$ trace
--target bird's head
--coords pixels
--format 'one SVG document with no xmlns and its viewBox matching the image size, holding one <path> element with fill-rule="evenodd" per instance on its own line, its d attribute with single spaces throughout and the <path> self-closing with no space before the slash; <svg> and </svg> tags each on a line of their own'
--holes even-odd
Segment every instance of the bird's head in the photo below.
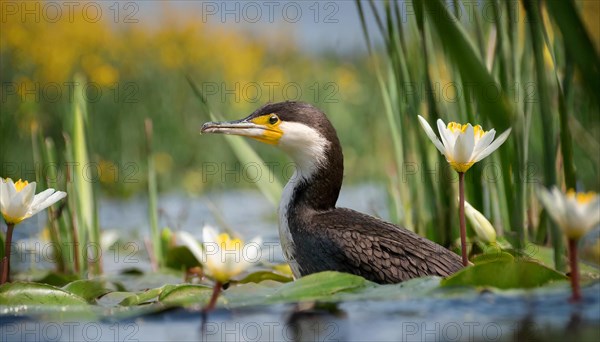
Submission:
<svg viewBox="0 0 600 342">
<path fill-rule="evenodd" d="M 250 137 L 261 142 L 279 147 L 291 157 L 301 166 L 307 166 L 322 162 L 325 158 L 331 144 L 340 145 L 334 128 L 323 112 L 310 104 L 299 102 L 286 101 L 278 103 L 268 104 L 258 109 L 253 113 L 245 118 L 239 120 L 224 122 L 206 122 L 201 129 L 201 133 L 218 133 Z"/>
</svg>

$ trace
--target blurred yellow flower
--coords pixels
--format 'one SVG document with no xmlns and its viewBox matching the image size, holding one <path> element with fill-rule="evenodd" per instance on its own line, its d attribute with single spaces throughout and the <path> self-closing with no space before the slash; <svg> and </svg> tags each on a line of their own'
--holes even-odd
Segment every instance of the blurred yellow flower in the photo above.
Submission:
<svg viewBox="0 0 600 342">
<path fill-rule="evenodd" d="M 202 192 L 203 188 L 204 190 L 205 183 L 203 179 L 204 176 L 202 172 L 194 170 L 189 170 L 185 172 L 182 181 L 182 188 L 190 195 L 196 195 Z"/>
<path fill-rule="evenodd" d="M 171 172 L 174 163 L 172 158 L 171 155 L 165 152 L 158 152 L 153 155 L 155 165 L 155 169 L 158 175 L 166 174 L 170 172 Z"/>
</svg>

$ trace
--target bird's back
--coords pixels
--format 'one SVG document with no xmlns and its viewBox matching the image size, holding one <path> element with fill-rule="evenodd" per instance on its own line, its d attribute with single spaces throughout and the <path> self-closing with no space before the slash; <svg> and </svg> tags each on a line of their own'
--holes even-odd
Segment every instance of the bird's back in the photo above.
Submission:
<svg viewBox="0 0 600 342">
<path fill-rule="evenodd" d="M 431 275 L 442 276 L 451 275 L 463 267 L 459 256 L 445 248 L 406 229 L 353 210 L 342 208 L 338 208 L 325 212 L 317 212 L 310 216 L 301 229 L 295 230 L 295 234 L 302 234 L 302 238 L 294 239 L 296 246 L 294 259 L 301 267 L 300 271 L 303 276 L 309 274 L 327 270 L 332 270 L 356 274 L 378 283 L 397 283 L 413 278 Z"/>
</svg>

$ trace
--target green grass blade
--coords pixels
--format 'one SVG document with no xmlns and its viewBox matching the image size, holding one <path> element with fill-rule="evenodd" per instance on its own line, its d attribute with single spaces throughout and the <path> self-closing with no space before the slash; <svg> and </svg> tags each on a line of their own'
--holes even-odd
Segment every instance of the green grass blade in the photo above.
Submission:
<svg viewBox="0 0 600 342">
<path fill-rule="evenodd" d="M 600 58 L 597 53 L 594 45 L 576 10 L 574 1 L 545 1 L 548 13 L 556 23 L 564 38 L 564 43 L 567 50 L 571 52 L 570 56 L 574 59 L 581 72 L 581 74 L 587 84 L 590 98 L 596 100 L 596 104 L 600 103 L 598 95 L 600 92 Z"/>
<path fill-rule="evenodd" d="M 165 261 L 162 248 L 161 239 L 161 234 L 158 225 L 157 185 L 156 178 L 156 174 L 152 144 L 153 136 L 153 130 L 152 119 L 146 118 L 145 123 L 146 151 L 148 174 L 148 211 L 151 233 L 152 251 L 148 251 L 148 253 L 153 253 L 154 257 L 150 259 L 156 261 L 157 265 L 152 265 L 155 270 L 164 265 Z"/>
<path fill-rule="evenodd" d="M 72 249 L 68 248 L 72 241 L 72 237 L 70 225 L 70 213 L 68 209 L 68 201 L 63 201 L 54 205 L 49 208 L 49 216 L 55 218 L 50 222 L 52 230 L 57 236 L 58 246 L 61 246 L 57 251 L 62 262 L 62 265 L 59 265 L 59 271 L 65 271 L 74 272 L 73 262 Z M 50 138 L 46 138 L 44 142 L 44 157 L 45 165 L 49 166 L 46 170 L 45 176 L 48 188 L 64 189 L 64 184 L 59 184 L 58 179 L 58 165 L 56 149 L 54 141 Z"/>
<path fill-rule="evenodd" d="M 32 127 L 31 134 L 32 138 L 33 158 L 35 167 L 36 175 L 37 188 L 41 190 L 51 187 L 47 182 L 48 177 L 45 177 L 44 170 L 50 170 L 54 171 L 54 167 L 45 167 L 51 165 L 47 158 L 48 154 L 46 145 L 42 143 L 43 139 L 43 133 L 38 129 L 37 124 Z M 49 207 L 47 212 L 48 216 L 48 226 L 53 256 L 55 260 L 56 270 L 59 272 L 64 273 L 65 269 L 64 259 L 62 255 L 61 241 L 57 221 L 54 217 L 56 214 L 56 209 L 60 204 Z"/>
<path fill-rule="evenodd" d="M 72 179 L 74 183 L 78 212 L 78 223 L 79 237 L 84 236 L 87 238 L 79 242 L 84 246 L 89 246 L 96 247 L 97 251 L 101 253 L 100 249 L 100 232 L 97 223 L 97 217 L 93 184 L 91 180 L 87 178 L 86 173 L 91 165 L 88 150 L 86 129 L 88 124 L 87 109 L 83 85 L 85 85 L 85 79 L 80 75 L 76 75 L 74 82 L 74 101 L 72 111 L 73 122 L 71 128 L 73 155 L 73 168 Z M 101 254 L 97 255 L 93 255 L 90 259 L 91 273 L 96 275 L 101 273 Z"/>
<path fill-rule="evenodd" d="M 554 132 L 552 115 L 553 113 L 544 64 L 543 50 L 544 48 L 544 41 L 541 26 L 542 20 L 537 1 L 529 0 L 523 2 L 529 22 L 529 27 L 534 57 L 534 64 L 539 97 L 539 107 L 543 129 L 544 153 L 544 183 L 546 187 L 554 186 L 557 182 L 556 170 L 555 165 L 556 161 L 555 157 L 556 149 L 554 138 Z M 562 256 L 564 252 L 563 237 L 559 227 L 553 222 L 549 222 L 553 247 L 555 252 L 555 267 L 559 270 L 563 270 L 565 266 Z"/>
<path fill-rule="evenodd" d="M 362 29 L 366 44 L 369 55 L 373 54 L 372 53 L 372 48 L 368 31 L 364 14 L 364 11 L 362 5 L 361 0 L 355 0 L 355 3 L 358 11 Z"/>
<path fill-rule="evenodd" d="M 82 212 L 80 209 L 80 202 L 78 198 L 77 186 L 74 180 L 74 168 L 69 166 L 66 170 L 66 190 L 68 194 L 66 198 L 71 215 L 70 218 L 70 224 L 72 240 L 68 246 L 72 251 L 73 269 L 76 274 L 82 275 L 86 273 L 88 269 L 86 243 L 82 243 L 88 240 L 88 233 L 86 228 L 85 230 L 80 216 Z M 68 134 L 64 133 L 65 147 L 65 157 L 66 165 L 75 165 L 72 141 Z"/>
<path fill-rule="evenodd" d="M 478 56 L 477 52 L 464 29 L 453 20 L 449 20 L 444 18 L 451 18 L 451 14 L 449 13 L 445 4 L 442 0 L 429 0 L 421 2 L 427 10 L 426 13 L 434 14 L 431 18 L 432 25 L 435 29 L 447 53 L 458 68 L 465 83 L 478 85 L 476 88 L 482 89 L 492 85 L 501 90 L 500 86 L 497 83 Z M 508 128 L 511 124 L 514 111 L 511 104 L 503 93 L 493 100 L 488 99 L 483 92 L 475 90 L 474 93 L 477 99 L 480 114 L 491 122 L 497 130 L 502 131 Z"/>
<path fill-rule="evenodd" d="M 560 148 L 563 160 L 563 172 L 566 187 L 570 189 L 576 189 L 576 177 L 573 156 L 573 151 L 571 133 L 569 128 L 566 98 L 565 92 L 569 89 L 568 84 L 570 82 L 573 75 L 573 69 L 570 64 L 571 55 L 569 53 L 567 60 L 568 65 L 565 72 L 564 81 L 562 81 L 558 73 L 559 71 L 557 67 L 553 68 L 555 81 L 557 85 L 558 99 L 558 109 L 560 128 Z M 549 48 L 548 50 L 550 53 L 554 66 L 557 66 L 557 61 L 554 51 L 551 47 L 551 43 L 544 25 L 539 23 L 539 29 L 542 31 L 545 43 Z"/>
</svg>

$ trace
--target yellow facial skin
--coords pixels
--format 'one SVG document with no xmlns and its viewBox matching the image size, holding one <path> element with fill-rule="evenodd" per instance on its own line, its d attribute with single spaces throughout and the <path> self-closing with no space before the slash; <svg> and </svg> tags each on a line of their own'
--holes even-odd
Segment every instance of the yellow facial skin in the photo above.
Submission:
<svg viewBox="0 0 600 342">
<path fill-rule="evenodd" d="M 277 145 L 280 139 L 283 134 L 283 132 L 280 128 L 281 121 L 276 114 L 272 113 L 272 114 L 263 115 L 259 117 L 252 119 L 251 122 L 258 125 L 264 127 L 262 136 L 252 136 L 252 138 L 261 142 L 272 145 Z"/>
</svg>

